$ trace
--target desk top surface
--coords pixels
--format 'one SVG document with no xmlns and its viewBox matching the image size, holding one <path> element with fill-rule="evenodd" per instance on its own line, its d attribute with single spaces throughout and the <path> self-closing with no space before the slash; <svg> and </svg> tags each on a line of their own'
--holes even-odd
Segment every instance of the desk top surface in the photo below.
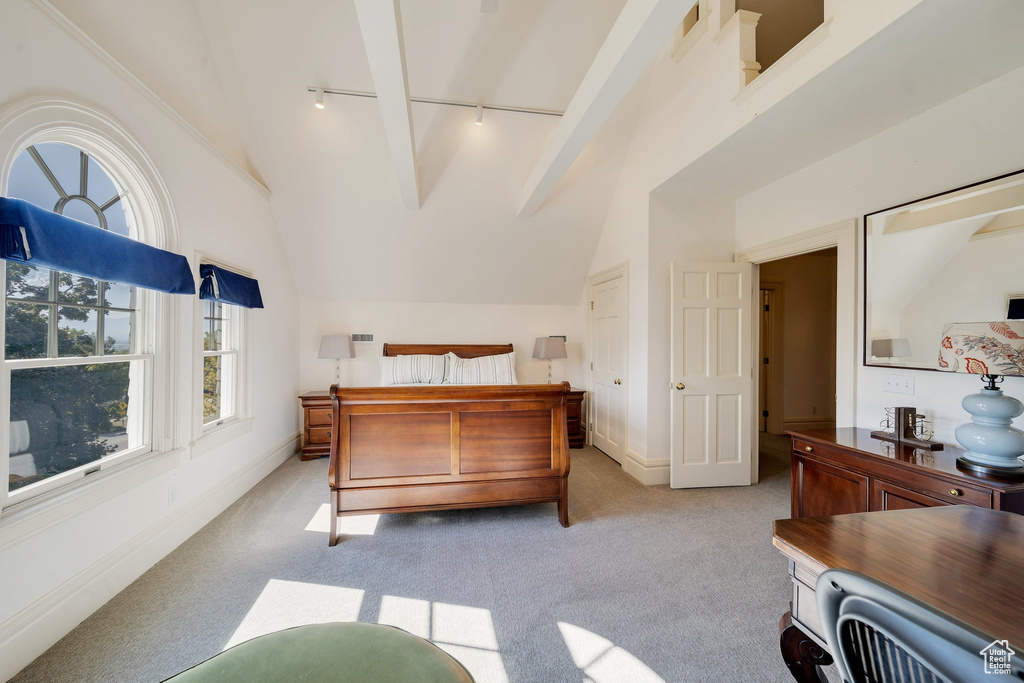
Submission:
<svg viewBox="0 0 1024 683">
<path fill-rule="evenodd" d="M 965 505 L 849 514 L 826 517 L 775 520 L 773 543 L 792 560 L 809 559 L 823 570 L 836 568 L 856 571 L 897 588 L 932 606 L 944 611 L 999 639 L 1006 639 L 1018 647 L 1024 644 L 1024 516 Z"/>
</svg>

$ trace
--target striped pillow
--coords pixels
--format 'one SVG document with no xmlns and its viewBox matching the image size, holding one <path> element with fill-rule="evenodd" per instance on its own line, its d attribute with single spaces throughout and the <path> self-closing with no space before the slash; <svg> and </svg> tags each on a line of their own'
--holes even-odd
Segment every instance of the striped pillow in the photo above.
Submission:
<svg viewBox="0 0 1024 683">
<path fill-rule="evenodd" d="M 380 356 L 381 379 L 380 386 L 386 386 L 404 384 L 442 384 L 445 380 L 447 358 L 443 355 L 419 354 L 415 355 L 399 355 L 392 357 Z"/>
<path fill-rule="evenodd" d="M 446 382 L 455 385 L 473 385 L 518 384 L 515 369 L 515 351 L 506 354 L 492 355 L 469 359 L 463 359 L 450 352 L 447 354 L 448 360 L 448 367 Z"/>
</svg>

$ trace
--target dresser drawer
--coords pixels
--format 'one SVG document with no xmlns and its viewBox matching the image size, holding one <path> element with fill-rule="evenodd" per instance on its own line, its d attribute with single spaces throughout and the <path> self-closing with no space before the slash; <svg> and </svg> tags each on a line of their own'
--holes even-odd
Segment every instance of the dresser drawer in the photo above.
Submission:
<svg viewBox="0 0 1024 683">
<path fill-rule="evenodd" d="M 826 459 L 847 459 L 849 456 L 848 452 L 840 449 L 809 442 L 798 438 L 793 438 L 793 450 L 796 454 L 817 456 Z"/>
<path fill-rule="evenodd" d="M 952 483 L 914 472 L 908 472 L 902 476 L 898 484 L 904 488 L 908 488 L 947 503 L 956 504 L 968 504 L 988 508 L 992 508 L 992 499 L 991 492 L 973 488 L 959 483 Z"/>
<path fill-rule="evenodd" d="M 312 428 L 308 429 L 307 444 L 330 444 L 331 440 L 331 430 L 330 426 L 325 428 Z"/>
<path fill-rule="evenodd" d="M 332 409 L 328 408 L 312 408 L 308 410 L 309 427 L 318 426 L 330 426 L 332 422 Z"/>
</svg>

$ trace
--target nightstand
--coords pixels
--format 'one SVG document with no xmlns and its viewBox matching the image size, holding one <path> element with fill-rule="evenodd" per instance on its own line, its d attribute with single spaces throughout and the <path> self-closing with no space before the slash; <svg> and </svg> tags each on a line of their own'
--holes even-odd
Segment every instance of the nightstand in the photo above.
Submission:
<svg viewBox="0 0 1024 683">
<path fill-rule="evenodd" d="M 586 421 L 583 407 L 586 394 L 586 390 L 571 389 L 567 394 L 567 425 L 568 439 L 570 448 L 583 448 L 586 444 Z"/>
<path fill-rule="evenodd" d="M 303 412 L 303 445 L 301 451 L 301 460 L 306 461 L 330 455 L 333 411 L 331 397 L 329 392 L 309 392 L 299 396 L 300 401 Z"/>
</svg>

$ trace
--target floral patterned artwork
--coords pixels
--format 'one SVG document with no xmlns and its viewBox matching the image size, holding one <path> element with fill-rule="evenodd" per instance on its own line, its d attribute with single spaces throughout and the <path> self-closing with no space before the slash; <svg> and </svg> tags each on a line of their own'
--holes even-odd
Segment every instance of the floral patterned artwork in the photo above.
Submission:
<svg viewBox="0 0 1024 683">
<path fill-rule="evenodd" d="M 940 370 L 961 373 L 1024 376 L 1024 321 L 1001 321 L 980 323 L 954 323 L 946 325 L 942 337 L 939 353 L 938 365 Z"/>
</svg>

